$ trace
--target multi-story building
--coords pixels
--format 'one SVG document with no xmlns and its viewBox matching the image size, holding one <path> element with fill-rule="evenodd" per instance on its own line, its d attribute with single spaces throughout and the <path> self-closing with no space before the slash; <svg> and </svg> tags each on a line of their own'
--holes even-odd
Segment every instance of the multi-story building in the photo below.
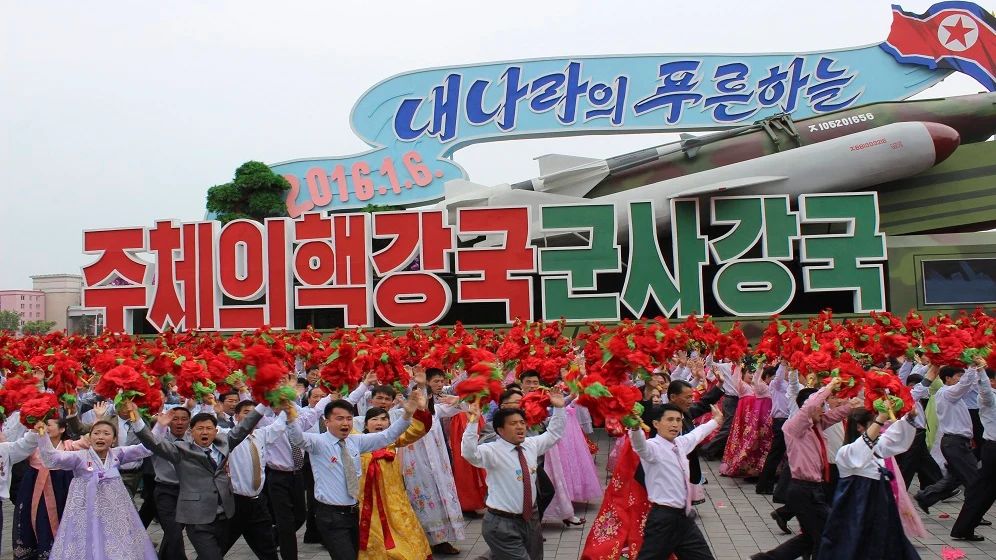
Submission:
<svg viewBox="0 0 996 560">
<path fill-rule="evenodd" d="M 66 329 L 70 308 L 79 306 L 81 302 L 82 286 L 82 276 L 75 274 L 49 274 L 31 276 L 34 290 L 44 294 L 44 320 L 56 323 L 51 331 L 60 331 Z"/>
<path fill-rule="evenodd" d="M 46 314 L 46 294 L 39 290 L 0 290 L 0 311 L 12 311 L 19 314 L 22 323 L 45 320 Z"/>
</svg>

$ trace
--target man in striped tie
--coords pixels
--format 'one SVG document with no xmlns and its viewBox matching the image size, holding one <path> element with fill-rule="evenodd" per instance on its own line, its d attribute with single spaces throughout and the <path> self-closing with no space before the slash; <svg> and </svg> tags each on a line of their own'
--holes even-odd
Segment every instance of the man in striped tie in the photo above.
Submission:
<svg viewBox="0 0 996 560">
<path fill-rule="evenodd" d="M 236 511 L 229 524 L 228 542 L 224 549 L 226 554 L 240 537 L 244 537 L 246 542 L 258 559 L 265 560 L 278 560 L 278 548 L 272 529 L 272 520 L 267 503 L 267 494 L 263 492 L 265 480 L 264 457 L 267 446 L 284 433 L 286 425 L 286 411 L 281 411 L 277 419 L 264 427 L 256 427 L 239 446 L 233 449 L 229 457 L 229 470 Z M 236 406 L 234 417 L 235 423 L 239 422 L 253 410 L 255 403 L 246 399 Z"/>
<path fill-rule="evenodd" d="M 461 449 L 463 456 L 471 465 L 485 469 L 488 492 L 482 534 L 491 551 L 493 560 L 543 560 L 543 541 L 536 498 L 538 457 L 554 446 L 563 434 L 566 422 L 564 395 L 556 390 L 550 390 L 550 403 L 554 410 L 547 431 L 540 436 L 525 438 L 528 430 L 524 412 L 519 409 L 499 409 L 491 420 L 498 439 L 490 443 L 480 444 L 477 429 L 477 418 L 480 413 L 479 405 L 475 403 L 470 406 L 467 428 L 463 434 Z"/>
</svg>

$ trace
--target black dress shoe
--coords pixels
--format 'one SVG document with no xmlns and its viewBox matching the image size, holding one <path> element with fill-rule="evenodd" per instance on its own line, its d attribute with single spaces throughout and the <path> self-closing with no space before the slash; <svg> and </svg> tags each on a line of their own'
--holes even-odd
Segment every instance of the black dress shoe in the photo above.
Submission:
<svg viewBox="0 0 996 560">
<path fill-rule="evenodd" d="M 776 523 L 781 531 L 786 535 L 791 534 L 791 532 L 787 524 L 787 521 L 776 511 L 772 511 L 770 514 L 771 518 L 776 521 Z"/>
<path fill-rule="evenodd" d="M 929 506 L 925 505 L 918 494 L 914 498 L 916 502 L 919 507 L 925 514 L 930 515 Z"/>
<path fill-rule="evenodd" d="M 990 521 L 984 519 L 979 522 L 980 527 L 981 526 L 992 526 L 993 523 Z"/>
<path fill-rule="evenodd" d="M 957 536 L 951 535 L 952 539 L 958 541 L 965 541 L 978 542 L 986 540 L 984 537 L 976 534 L 973 534 L 969 536 Z"/>
</svg>

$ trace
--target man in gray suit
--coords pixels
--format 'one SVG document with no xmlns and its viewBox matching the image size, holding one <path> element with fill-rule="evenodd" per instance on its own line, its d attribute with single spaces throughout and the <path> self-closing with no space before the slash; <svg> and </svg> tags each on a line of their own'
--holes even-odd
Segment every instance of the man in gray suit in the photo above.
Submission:
<svg viewBox="0 0 996 560">
<path fill-rule="evenodd" d="M 135 432 L 141 442 L 155 454 L 175 465 L 179 483 L 179 497 L 175 515 L 176 521 L 184 526 L 188 537 L 197 553 L 199 560 L 222 560 L 224 547 L 227 543 L 227 522 L 234 514 L 235 504 L 226 465 L 230 451 L 240 444 L 259 422 L 266 410 L 263 405 L 257 405 L 254 411 L 250 413 L 226 435 L 218 433 L 216 417 L 207 413 L 196 414 L 190 421 L 191 441 L 172 441 L 155 436 L 140 419 L 135 422 Z M 128 403 L 129 410 L 135 409 L 134 403 Z"/>
</svg>

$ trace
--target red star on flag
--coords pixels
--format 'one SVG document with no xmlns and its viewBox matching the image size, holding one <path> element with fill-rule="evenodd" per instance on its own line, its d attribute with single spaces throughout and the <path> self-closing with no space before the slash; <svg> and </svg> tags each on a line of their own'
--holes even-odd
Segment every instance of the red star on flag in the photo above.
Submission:
<svg viewBox="0 0 996 560">
<path fill-rule="evenodd" d="M 963 19 L 959 18 L 956 25 L 952 26 L 948 25 L 943 26 L 944 29 L 949 32 L 949 37 L 945 45 L 949 44 L 954 41 L 958 41 L 967 48 L 966 35 L 975 29 L 972 27 L 965 27 Z"/>
</svg>

